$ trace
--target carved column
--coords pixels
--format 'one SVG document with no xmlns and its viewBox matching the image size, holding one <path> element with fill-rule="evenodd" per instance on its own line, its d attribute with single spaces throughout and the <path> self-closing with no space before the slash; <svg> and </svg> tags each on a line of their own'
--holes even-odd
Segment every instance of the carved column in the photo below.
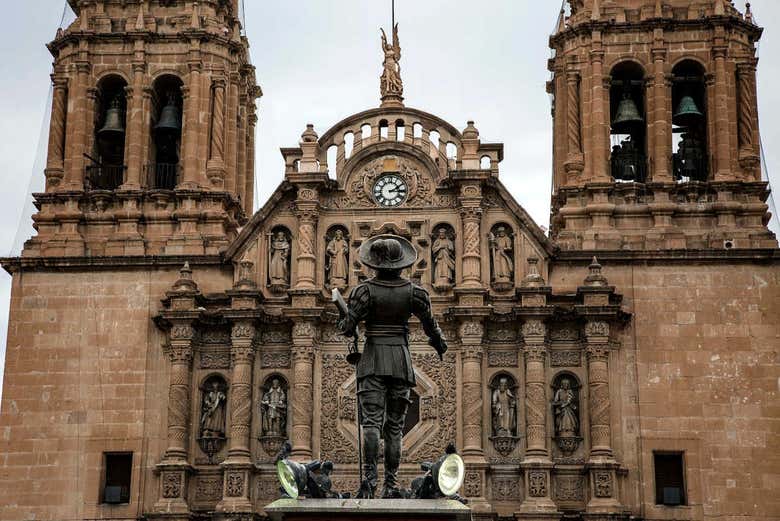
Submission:
<svg viewBox="0 0 780 521">
<path fill-rule="evenodd" d="M 247 154 L 245 184 L 243 204 L 246 215 L 251 215 L 253 211 L 254 199 L 254 184 L 255 162 L 255 144 L 256 126 L 258 120 L 254 103 L 250 104 L 250 110 L 248 118 L 247 145 Z"/>
<path fill-rule="evenodd" d="M 140 188 L 141 184 L 142 160 L 142 151 L 145 140 L 144 131 L 145 112 L 144 77 L 146 69 L 145 63 L 133 63 L 133 78 L 132 87 L 126 90 L 128 94 L 127 99 L 128 113 L 127 117 L 128 125 L 125 148 L 125 154 L 127 166 L 127 176 L 122 187 L 123 189 L 136 190 Z"/>
<path fill-rule="evenodd" d="M 313 366 L 315 351 L 317 329 L 315 323 L 311 321 L 300 321 L 295 324 L 292 331 L 293 387 L 293 395 L 290 401 L 292 405 L 292 442 L 293 448 L 292 455 L 297 458 L 306 459 L 312 457 L 313 388 Z"/>
<path fill-rule="evenodd" d="M 671 142 L 669 135 L 671 127 L 671 114 L 668 108 L 668 84 L 665 72 L 666 48 L 659 47 L 652 50 L 653 61 L 654 65 L 653 86 L 654 121 L 653 128 L 654 139 L 653 162 L 653 182 L 671 182 L 672 178 L 670 174 Z"/>
<path fill-rule="evenodd" d="M 730 157 L 728 88 L 726 66 L 727 47 L 723 45 L 713 46 L 713 55 L 715 63 L 715 117 L 716 147 L 715 151 L 716 161 L 716 171 L 715 178 L 717 182 L 732 179 Z"/>
<path fill-rule="evenodd" d="M 83 190 L 85 170 L 85 165 L 83 153 L 88 151 L 86 145 L 88 141 L 87 134 L 92 133 L 93 118 L 90 117 L 90 111 L 88 105 L 87 87 L 91 68 L 89 63 L 81 60 L 77 65 L 77 75 L 75 86 L 69 96 L 69 106 L 68 114 L 72 123 L 71 128 L 67 129 L 65 140 L 65 165 L 64 182 L 60 186 L 62 190 L 71 190 L 78 191 Z"/>
<path fill-rule="evenodd" d="M 566 121 L 567 143 L 567 155 L 565 167 L 567 173 L 568 183 L 574 183 L 582 172 L 584 168 L 584 161 L 582 152 L 581 135 L 580 92 L 580 76 L 578 71 L 569 70 L 566 74 L 566 98 L 567 102 Z"/>
<path fill-rule="evenodd" d="M 460 326 L 460 334 L 462 347 L 461 356 L 462 360 L 463 396 L 463 432 L 464 446 L 462 452 L 464 456 L 484 456 L 482 444 L 483 439 L 482 426 L 483 410 L 482 367 L 483 349 L 482 345 L 483 329 L 482 323 L 478 321 L 467 321 Z"/>
<path fill-rule="evenodd" d="M 176 320 L 170 330 L 170 339 L 166 350 L 171 362 L 169 381 L 168 404 L 167 448 L 160 463 L 156 466 L 160 474 L 160 483 L 159 498 L 155 506 L 156 511 L 176 512 L 183 513 L 189 510 L 187 503 L 187 481 L 191 469 L 188 459 L 188 446 L 190 421 L 191 397 L 190 383 L 192 378 L 191 367 L 193 350 L 192 345 L 194 331 L 191 320 Z"/>
<path fill-rule="evenodd" d="M 53 89 L 50 128 L 48 144 L 47 163 L 45 174 L 47 181 L 46 190 L 55 189 L 61 182 L 64 175 L 65 133 L 67 113 L 68 81 L 67 77 L 54 73 L 52 77 Z"/>
<path fill-rule="evenodd" d="M 254 342 L 255 328 L 251 320 L 241 320 L 234 323 L 231 334 L 231 343 L 230 428 L 230 442 L 227 459 L 223 463 L 224 481 L 223 500 L 218 506 L 219 511 L 252 511 L 249 496 L 250 473 L 252 466 L 249 447 L 252 409 L 252 384 L 253 364 L 255 353 Z"/>
<path fill-rule="evenodd" d="M 460 211 L 463 229 L 462 288 L 482 288 L 481 264 L 481 222 L 482 210 L 481 206 L 482 196 L 480 183 L 471 183 L 462 185 L 460 200 L 461 207 Z"/>
<path fill-rule="evenodd" d="M 199 163 L 198 140 L 201 127 L 200 123 L 201 101 L 201 71 L 202 65 L 198 62 L 189 62 L 189 75 L 187 86 L 184 90 L 184 99 L 185 121 L 183 132 L 183 146 L 184 152 L 181 188 L 197 189 L 199 176 Z"/>
<path fill-rule="evenodd" d="M 760 162 L 760 157 L 758 151 L 757 123 L 756 116 L 755 83 L 755 61 L 738 64 L 737 69 L 739 104 L 738 102 L 738 124 L 739 158 L 740 165 L 750 176 L 748 180 L 760 180 L 760 173 L 758 169 Z"/>
<path fill-rule="evenodd" d="M 609 114 L 604 112 L 608 106 L 605 102 L 603 66 L 604 54 L 599 41 L 598 49 L 593 49 L 590 54 L 592 73 L 592 100 L 591 105 L 592 153 L 593 159 L 592 166 L 593 182 L 610 182 L 611 178 L 607 162 L 607 153 L 608 145 L 607 138 L 609 127 Z"/>
<path fill-rule="evenodd" d="M 609 324 L 601 321 L 592 321 L 587 323 L 585 330 L 587 342 L 589 401 L 589 411 L 591 438 L 590 442 L 591 448 L 590 455 L 592 459 L 612 457 L 611 440 L 608 360 L 609 356 Z"/>
<path fill-rule="evenodd" d="M 244 193 L 246 182 L 246 173 L 247 151 L 246 145 L 247 137 L 247 114 L 246 105 L 247 101 L 246 96 L 242 94 L 239 109 L 237 140 L 237 154 L 235 190 L 236 194 L 243 204 L 245 195 Z"/>
<path fill-rule="evenodd" d="M 236 72 L 230 72 L 227 97 L 228 103 L 226 124 L 227 134 L 226 152 L 225 161 L 227 174 L 225 180 L 225 190 L 231 192 L 237 192 L 236 181 L 237 177 L 237 146 L 241 145 L 237 143 L 238 119 L 239 89 L 240 75 Z"/>
<path fill-rule="evenodd" d="M 224 187 L 225 180 L 225 98 L 226 82 L 224 78 L 214 78 L 212 85 L 212 113 L 211 126 L 210 157 L 208 162 L 207 173 L 212 187 L 219 189 Z"/>
<path fill-rule="evenodd" d="M 299 188 L 295 211 L 298 221 L 297 247 L 298 251 L 297 260 L 297 275 L 295 289 L 300 290 L 316 289 L 316 257 L 315 253 L 316 229 L 318 213 L 318 197 L 317 190 L 313 188 Z"/>
</svg>

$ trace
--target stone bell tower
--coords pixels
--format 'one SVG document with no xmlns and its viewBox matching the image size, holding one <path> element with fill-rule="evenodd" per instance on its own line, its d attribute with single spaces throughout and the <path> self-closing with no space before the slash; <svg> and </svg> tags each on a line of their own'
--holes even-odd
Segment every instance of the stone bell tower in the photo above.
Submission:
<svg viewBox="0 0 780 521">
<path fill-rule="evenodd" d="M 777 247 L 774 235 L 766 228 L 768 185 L 761 179 L 760 146 L 756 96 L 756 45 L 763 31 L 754 22 L 749 3 L 745 13 L 741 13 L 727 0 L 570 0 L 549 43 L 556 54 L 549 64 L 554 76 L 548 87 L 554 95 L 554 180 L 552 214 L 552 235 L 564 249 L 579 250 L 759 249 Z"/>
<path fill-rule="evenodd" d="M 26 243 L 23 257 L 176 255 L 217 253 L 236 235 L 236 229 L 252 211 L 254 172 L 255 99 L 261 95 L 249 57 L 247 40 L 241 33 L 237 0 L 132 0 L 117 2 L 102 0 L 68 0 L 78 18 L 48 45 L 55 61 L 52 79 L 54 86 L 45 193 L 35 195 L 39 212 L 33 217 L 39 234 Z"/>
</svg>

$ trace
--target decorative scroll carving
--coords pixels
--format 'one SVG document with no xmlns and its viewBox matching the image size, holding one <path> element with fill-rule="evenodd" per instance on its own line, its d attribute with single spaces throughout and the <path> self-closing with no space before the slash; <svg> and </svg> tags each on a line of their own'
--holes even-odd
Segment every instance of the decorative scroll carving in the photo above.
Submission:
<svg viewBox="0 0 780 521">
<path fill-rule="evenodd" d="M 242 472 L 228 472 L 226 475 L 226 481 L 225 492 L 228 497 L 239 497 L 243 496 L 244 490 L 244 476 Z"/>
<path fill-rule="evenodd" d="M 597 321 L 591 321 L 586 324 L 585 328 L 585 332 L 586 336 L 591 337 L 595 337 L 600 336 L 604 337 L 609 336 L 609 325 L 607 322 Z"/>
<path fill-rule="evenodd" d="M 567 501 L 578 502 L 584 500 L 584 484 L 581 476 L 560 475 L 555 478 L 555 499 L 562 501 Z"/>
<path fill-rule="evenodd" d="M 316 329 L 314 325 L 310 322 L 306 321 L 301 321 L 294 324 L 292 333 L 293 337 L 302 338 L 314 338 L 316 335 Z"/>
<path fill-rule="evenodd" d="M 488 351 L 488 365 L 491 367 L 518 367 L 518 351 Z"/>
<path fill-rule="evenodd" d="M 180 472 L 167 472 L 163 474 L 163 498 L 176 498 L 180 497 L 182 489 L 182 476 Z"/>
<path fill-rule="evenodd" d="M 279 329 L 271 329 L 262 332 L 261 340 L 263 344 L 288 344 L 291 340 L 289 332 L 287 330 Z"/>
<path fill-rule="evenodd" d="M 216 501 L 222 498 L 222 475 L 204 475 L 198 477 L 196 481 L 195 492 L 196 501 Z"/>
<path fill-rule="evenodd" d="M 181 324 L 177 324 L 172 327 L 170 331 L 170 337 L 172 340 L 185 339 L 191 339 L 193 336 L 193 329 L 191 325 Z"/>
<path fill-rule="evenodd" d="M 339 401 L 339 412 L 338 417 L 341 419 L 353 422 L 356 420 L 356 400 L 354 396 L 350 395 L 346 396 L 340 396 Z"/>
<path fill-rule="evenodd" d="M 204 350 L 200 352 L 199 365 L 201 369 L 225 369 L 230 367 L 230 354 L 229 350 L 223 350 L 210 351 Z"/>
<path fill-rule="evenodd" d="M 346 193 L 343 199 L 333 200 L 332 204 L 344 208 L 354 207 L 373 208 L 377 204 L 373 197 L 373 187 L 376 180 L 385 173 L 384 165 L 386 159 L 394 159 L 398 167 L 397 174 L 405 181 L 408 187 L 408 196 L 403 206 L 408 207 L 433 206 L 433 195 L 435 188 L 432 180 L 427 174 L 421 173 L 420 169 L 416 163 L 404 157 L 390 156 L 383 156 L 373 160 L 357 171 L 352 174 L 346 188 Z"/>
<path fill-rule="evenodd" d="M 572 327 L 563 327 L 551 330 L 550 335 L 551 340 L 558 341 L 574 341 L 579 339 L 579 334 L 578 330 Z"/>
<path fill-rule="evenodd" d="M 547 494 L 547 473 L 543 471 L 531 471 L 528 473 L 529 485 L 529 495 L 532 497 L 545 497 Z"/>
<path fill-rule="evenodd" d="M 612 474 L 608 471 L 594 471 L 593 475 L 594 481 L 594 492 L 596 497 L 607 498 L 612 497 L 613 491 Z"/>
<path fill-rule="evenodd" d="M 291 360 L 289 351 L 262 351 L 260 356 L 262 368 L 289 368 Z"/>
<path fill-rule="evenodd" d="M 517 500 L 521 498 L 520 481 L 518 478 L 505 478 L 493 478 L 492 483 L 493 499 L 497 501 L 502 501 Z"/>
<path fill-rule="evenodd" d="M 480 473 L 475 471 L 468 471 L 465 476 L 464 481 L 464 492 L 467 497 L 480 497 L 482 494 L 482 482 Z"/>
<path fill-rule="evenodd" d="M 576 367 L 581 365 L 581 355 L 579 350 L 550 350 L 550 364 L 554 367 Z"/>
<path fill-rule="evenodd" d="M 438 408 L 438 400 L 436 396 L 424 396 L 420 398 L 420 420 L 423 421 L 431 419 L 435 419 L 439 417 Z"/>
<path fill-rule="evenodd" d="M 545 336 L 545 326 L 543 322 L 539 320 L 528 320 L 523 323 L 522 328 L 522 333 L 524 337 L 535 336 Z"/>
<path fill-rule="evenodd" d="M 488 339 L 492 342 L 514 342 L 517 338 L 517 334 L 514 328 L 510 324 L 504 323 L 497 323 L 488 328 Z"/>
</svg>

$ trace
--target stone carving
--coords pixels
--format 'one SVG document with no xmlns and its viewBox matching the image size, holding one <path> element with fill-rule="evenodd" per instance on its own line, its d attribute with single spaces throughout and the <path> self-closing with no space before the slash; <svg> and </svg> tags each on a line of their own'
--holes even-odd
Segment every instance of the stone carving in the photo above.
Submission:
<svg viewBox="0 0 780 521">
<path fill-rule="evenodd" d="M 354 373 L 354 368 L 346 362 L 345 355 L 341 354 L 322 354 L 322 373 L 330 376 L 322 380 L 322 412 L 320 426 L 321 448 L 321 457 L 336 463 L 353 463 L 355 458 L 356 444 L 346 438 L 338 427 L 337 419 L 339 415 L 339 392 L 340 384 L 348 380 Z M 358 484 L 352 489 L 357 490 Z"/>
<path fill-rule="evenodd" d="M 228 497 L 239 497 L 243 495 L 244 487 L 244 478 L 243 473 L 239 472 L 228 472 L 226 476 L 226 481 L 225 492 Z"/>
<path fill-rule="evenodd" d="M 491 280 L 493 288 L 498 291 L 504 291 L 513 288 L 514 272 L 514 263 L 513 259 L 514 251 L 512 232 L 502 225 L 497 225 L 490 234 L 489 238 L 491 255 L 491 266 L 492 272 Z"/>
<path fill-rule="evenodd" d="M 163 474 L 163 498 L 177 498 L 181 496 L 182 484 L 181 480 L 182 478 L 181 473 L 177 472 L 168 472 Z"/>
<path fill-rule="evenodd" d="M 547 494 L 547 473 L 543 471 L 530 471 L 528 474 L 529 483 L 528 487 L 530 497 L 545 497 Z"/>
<path fill-rule="evenodd" d="M 403 86 L 400 71 L 401 50 L 398 35 L 398 23 L 393 26 L 392 44 L 389 44 L 384 29 L 381 29 L 382 37 L 382 48 L 384 53 L 383 70 L 380 80 L 380 90 L 382 98 L 389 97 L 400 100 L 403 93 Z"/>
<path fill-rule="evenodd" d="M 200 437 L 225 437 L 225 420 L 226 416 L 225 411 L 226 396 L 223 382 L 217 378 L 213 378 L 208 381 L 203 393 L 200 422 Z"/>
<path fill-rule="evenodd" d="M 205 501 L 215 501 L 221 499 L 222 495 L 222 476 L 208 475 L 198 476 L 195 491 L 196 500 Z"/>
<path fill-rule="evenodd" d="M 452 234 L 448 229 L 442 226 L 438 228 L 432 247 L 432 255 L 434 268 L 432 277 L 433 287 L 439 291 L 445 291 L 451 288 L 455 281 L 455 249 Z"/>
<path fill-rule="evenodd" d="M 257 481 L 257 492 L 256 496 L 258 500 L 268 501 L 277 499 L 280 494 L 280 486 L 275 476 L 273 478 L 259 479 Z"/>
<path fill-rule="evenodd" d="M 350 181 L 348 181 L 345 207 L 375 207 L 376 203 L 373 196 L 373 187 L 376 180 L 385 173 L 384 167 L 386 159 L 395 159 L 398 166 L 397 175 L 403 179 L 408 187 L 408 195 L 406 201 L 402 204 L 406 207 L 413 206 L 423 206 L 430 207 L 433 203 L 434 184 L 431 178 L 426 174 L 421 174 L 416 163 L 404 157 L 382 156 L 370 162 L 350 176 Z"/>
<path fill-rule="evenodd" d="M 460 329 L 460 334 L 461 338 L 468 337 L 476 337 L 481 339 L 484 331 L 483 327 L 481 323 L 476 321 L 468 321 L 463 323 Z"/>
<path fill-rule="evenodd" d="M 551 340 L 564 341 L 571 341 L 579 339 L 579 334 L 576 328 L 569 327 L 563 327 L 554 329 L 550 332 L 550 336 Z"/>
<path fill-rule="evenodd" d="M 182 324 L 177 324 L 179 325 L 174 325 L 171 329 L 170 335 L 171 339 L 191 339 L 193 335 L 193 329 L 190 325 Z"/>
<path fill-rule="evenodd" d="M 524 337 L 537 336 L 545 336 L 545 327 L 544 323 L 539 320 L 528 320 L 523 323 L 522 328 L 522 332 Z"/>
<path fill-rule="evenodd" d="M 580 426 L 579 413 L 579 400 L 576 386 L 572 385 L 571 377 L 561 376 L 558 380 L 552 404 L 554 419 L 556 441 L 559 447 L 564 454 L 570 454 L 576 450 L 581 439 L 579 435 Z"/>
<path fill-rule="evenodd" d="M 555 499 L 562 501 L 584 501 L 584 490 L 582 477 L 578 476 L 572 476 L 562 475 L 555 478 Z"/>
<path fill-rule="evenodd" d="M 354 422 L 356 418 L 356 398 L 352 395 L 343 395 L 339 397 L 339 418 L 347 421 Z"/>
<path fill-rule="evenodd" d="M 312 338 L 316 336 L 316 330 L 313 324 L 306 321 L 298 322 L 294 324 L 292 333 L 294 337 L 299 338 Z"/>
<path fill-rule="evenodd" d="M 342 289 L 346 287 L 348 283 L 349 263 L 349 239 L 342 229 L 338 228 L 333 233 L 332 237 L 326 237 L 327 245 L 326 252 L 327 258 L 325 266 L 325 271 L 327 283 L 329 288 L 337 288 Z"/>
<path fill-rule="evenodd" d="M 226 330 L 222 329 L 208 329 L 202 333 L 201 339 L 204 344 L 227 344 L 230 340 L 230 335 Z"/>
<path fill-rule="evenodd" d="M 488 351 L 488 365 L 491 367 L 516 367 L 518 364 L 518 355 L 517 351 Z"/>
<path fill-rule="evenodd" d="M 436 396 L 422 396 L 420 399 L 420 420 L 423 421 L 438 418 L 438 401 Z"/>
<path fill-rule="evenodd" d="M 251 338 L 253 334 L 253 327 L 248 324 L 240 323 L 234 325 L 232 331 L 232 338 L 236 339 L 240 339 Z"/>
<path fill-rule="evenodd" d="M 608 471 L 596 471 L 593 473 L 594 483 L 594 492 L 596 497 L 605 498 L 612 497 L 613 490 L 612 479 L 612 474 Z"/>
<path fill-rule="evenodd" d="M 609 324 L 605 322 L 599 321 L 594 321 L 592 322 L 588 322 L 585 327 L 585 332 L 586 336 L 590 337 L 599 336 L 609 336 Z"/>
<path fill-rule="evenodd" d="M 228 350 L 206 351 L 205 350 L 200 352 L 200 369 L 224 369 L 230 367 L 230 353 Z"/>
<path fill-rule="evenodd" d="M 264 344 L 286 344 L 290 342 L 290 337 L 289 330 L 277 329 L 264 330 L 261 337 Z"/>
<path fill-rule="evenodd" d="M 287 399 L 285 391 L 282 386 L 279 378 L 273 378 L 271 382 L 271 386 L 264 394 L 261 401 L 262 417 L 262 436 L 273 436 L 286 437 Z"/>
<path fill-rule="evenodd" d="M 504 501 L 520 499 L 520 480 L 517 478 L 493 478 L 492 483 L 493 499 L 497 501 Z"/>
<path fill-rule="evenodd" d="M 290 252 L 291 248 L 289 235 L 285 230 L 278 228 L 269 238 L 269 243 L 268 276 L 270 289 L 275 293 L 280 293 L 289 288 L 290 282 Z"/>
<path fill-rule="evenodd" d="M 550 362 L 552 367 L 576 367 L 581 365 L 581 355 L 579 350 L 550 350 Z"/>
<path fill-rule="evenodd" d="M 482 482 L 480 473 L 475 471 L 468 471 L 465 476 L 464 481 L 464 490 L 466 497 L 480 497 L 482 494 Z"/>
<path fill-rule="evenodd" d="M 516 436 L 516 398 L 510 387 L 509 377 L 503 376 L 499 378 L 497 387 L 493 389 L 491 403 L 493 418 L 493 436 Z"/>
<path fill-rule="evenodd" d="M 260 356 L 262 368 L 286 368 L 290 367 L 290 353 L 287 351 L 262 351 Z"/>
<path fill-rule="evenodd" d="M 498 323 L 488 328 L 488 339 L 493 342 L 512 342 L 516 340 L 517 336 L 516 331 L 512 325 L 505 323 Z"/>
</svg>

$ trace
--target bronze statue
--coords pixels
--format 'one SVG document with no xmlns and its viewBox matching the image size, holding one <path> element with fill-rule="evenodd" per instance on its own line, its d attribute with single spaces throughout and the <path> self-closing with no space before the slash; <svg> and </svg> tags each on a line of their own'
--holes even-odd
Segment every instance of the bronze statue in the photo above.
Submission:
<svg viewBox="0 0 780 521">
<path fill-rule="evenodd" d="M 516 431 L 516 399 L 513 392 L 509 387 L 509 382 L 507 377 L 500 377 L 498 388 L 494 389 L 492 396 L 493 426 L 494 436 L 514 436 Z"/>
<path fill-rule="evenodd" d="M 349 246 L 348 241 L 344 236 L 343 231 L 337 229 L 332 239 L 328 243 L 326 250 L 327 257 L 326 270 L 328 274 L 328 283 L 331 288 L 343 288 L 347 286 L 349 262 L 348 264 Z"/>
<path fill-rule="evenodd" d="M 290 244 L 284 232 L 279 230 L 271 240 L 269 268 L 269 275 L 271 286 L 285 286 L 289 285 L 289 266 Z"/>
<path fill-rule="evenodd" d="M 223 438 L 225 435 L 225 407 L 226 395 L 219 382 L 213 379 L 210 384 L 204 392 L 200 422 L 200 437 L 205 438 Z"/>
<path fill-rule="evenodd" d="M 433 244 L 432 248 L 434 268 L 433 273 L 433 286 L 438 289 L 445 289 L 451 286 L 454 282 L 455 266 L 454 256 L 455 250 L 453 242 L 448 236 L 445 228 L 439 228 L 437 237 Z"/>
<path fill-rule="evenodd" d="M 357 497 L 374 498 L 377 484 L 377 464 L 380 435 L 384 440 L 384 485 L 381 498 L 399 498 L 405 496 L 398 485 L 397 476 L 401 455 L 403 428 L 409 403 L 410 389 L 416 385 L 409 348 L 408 325 L 409 318 L 414 315 L 419 319 L 431 345 L 442 358 L 447 349 L 446 341 L 432 313 L 430 299 L 426 290 L 401 277 L 401 271 L 414 264 L 418 255 L 411 243 L 404 238 L 391 235 L 381 235 L 365 240 L 359 251 L 360 262 L 376 271 L 376 276 L 354 288 L 350 294 L 348 310 L 339 323 L 339 328 L 348 336 L 354 336 L 358 322 L 365 321 L 365 344 L 363 353 L 357 365 L 358 396 L 363 434 L 364 478 Z"/>
<path fill-rule="evenodd" d="M 261 404 L 263 411 L 263 436 L 284 436 L 286 433 L 286 423 L 287 411 L 286 396 L 285 392 L 282 388 L 278 378 L 273 378 L 271 388 L 267 390 L 262 399 Z"/>
<path fill-rule="evenodd" d="M 569 378 L 563 378 L 560 383 L 560 387 L 556 390 L 552 404 L 555 418 L 555 434 L 559 437 L 572 437 L 577 436 L 579 428 L 579 423 L 575 393 L 571 387 Z"/>
</svg>

